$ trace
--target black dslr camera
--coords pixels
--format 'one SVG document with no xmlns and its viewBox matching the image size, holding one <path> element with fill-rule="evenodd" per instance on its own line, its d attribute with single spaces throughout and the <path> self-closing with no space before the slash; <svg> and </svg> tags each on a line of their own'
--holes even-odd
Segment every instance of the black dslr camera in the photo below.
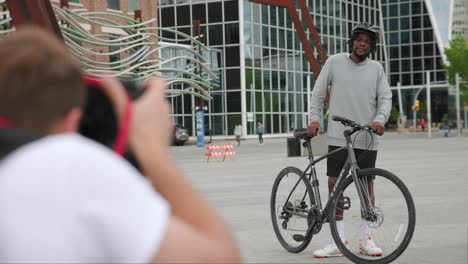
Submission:
<svg viewBox="0 0 468 264">
<path fill-rule="evenodd" d="M 86 100 L 83 114 L 79 128 L 79 133 L 102 144 L 116 151 L 116 144 L 121 143 L 121 140 L 126 141 L 127 134 L 121 135 L 124 132 L 128 132 L 129 126 L 130 124 L 121 123 L 121 127 L 119 127 L 119 123 L 111 101 L 103 90 L 99 79 L 89 77 L 85 77 L 84 80 L 86 87 Z M 127 79 L 119 79 L 125 89 L 131 100 L 133 100 L 139 97 L 143 94 L 145 87 L 143 81 Z M 137 160 L 128 148 L 124 149 L 123 153 L 119 153 L 133 165 L 138 169 L 139 168 Z"/>
</svg>

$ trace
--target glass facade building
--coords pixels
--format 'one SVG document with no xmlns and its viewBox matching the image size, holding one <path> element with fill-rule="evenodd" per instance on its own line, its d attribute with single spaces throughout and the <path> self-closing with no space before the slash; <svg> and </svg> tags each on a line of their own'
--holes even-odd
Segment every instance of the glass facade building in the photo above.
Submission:
<svg viewBox="0 0 468 264">
<path fill-rule="evenodd" d="M 221 67 L 220 79 L 216 82 L 211 93 L 213 99 L 206 105 L 208 110 L 205 116 L 206 131 L 211 130 L 213 135 L 218 136 L 232 135 L 235 126 L 240 123 L 244 130 L 244 135 L 255 135 L 255 124 L 260 120 L 265 126 L 265 133 L 279 135 L 289 134 L 294 128 L 307 126 L 308 120 L 308 98 L 314 83 L 314 78 L 303 48 L 287 10 L 283 8 L 250 2 L 246 0 L 224 0 L 220 1 L 200 0 L 160 0 L 159 5 L 159 27 L 174 29 L 193 36 L 194 32 L 193 25 L 195 20 L 199 20 L 202 40 L 206 45 L 218 51 L 215 59 Z M 324 48 L 329 56 L 341 52 L 349 51 L 346 43 L 349 38 L 349 32 L 357 22 L 366 21 L 381 26 L 382 17 L 378 0 L 312 0 L 306 1 Z M 195 109 L 199 102 L 191 94 L 172 98 L 174 121 L 186 127 L 192 135 L 195 127 Z M 381 41 L 373 58 L 382 62 L 386 61 L 385 41 Z M 175 37 L 172 33 L 163 31 L 162 34 L 169 38 Z M 296 9 L 301 19 L 299 6 Z M 313 42 L 309 38 L 309 44 L 313 47 Z M 307 29 L 305 34 L 310 38 Z"/>
<path fill-rule="evenodd" d="M 468 0 L 452 0 L 453 2 L 453 14 L 451 24 L 451 36 L 462 35 L 465 39 L 465 41 L 468 41 Z"/>
<path fill-rule="evenodd" d="M 422 85 L 426 84 L 426 71 L 430 71 L 430 83 L 439 84 L 447 82 L 444 66 L 445 61 L 444 54 L 444 43 L 448 43 L 448 25 L 450 13 L 448 1 L 444 5 L 440 5 L 442 1 L 434 1 L 435 7 L 430 0 L 381 0 L 382 6 L 382 13 L 384 20 L 384 26 L 387 42 L 390 85 L 394 88 L 399 84 L 403 87 L 402 93 L 404 113 L 409 114 L 414 101 L 414 96 Z M 448 86 L 431 90 L 432 121 L 439 122 L 448 110 Z M 395 90 L 394 95 L 394 105 L 398 104 Z M 425 90 L 417 98 L 425 98 Z"/>
</svg>

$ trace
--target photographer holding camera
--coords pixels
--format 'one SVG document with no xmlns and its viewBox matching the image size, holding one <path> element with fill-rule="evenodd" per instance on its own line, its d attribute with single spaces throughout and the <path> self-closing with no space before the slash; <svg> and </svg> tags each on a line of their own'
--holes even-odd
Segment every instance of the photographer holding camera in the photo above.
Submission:
<svg viewBox="0 0 468 264">
<path fill-rule="evenodd" d="M 149 80 L 143 96 L 132 102 L 132 112 L 128 134 L 128 145 L 138 162 L 144 177 L 126 161 L 107 148 L 77 133 L 85 98 L 85 89 L 80 68 L 67 53 L 65 47 L 52 35 L 37 28 L 24 27 L 0 42 L 0 152 L 0 262 L 54 262 L 125 263 L 240 262 L 239 252 L 224 223 L 182 176 L 168 152 L 172 126 L 169 116 L 170 108 L 164 96 L 166 85 L 161 79 Z M 127 96 L 121 84 L 115 79 L 107 78 L 102 80 L 103 90 L 110 100 L 120 121 L 126 114 Z"/>
</svg>

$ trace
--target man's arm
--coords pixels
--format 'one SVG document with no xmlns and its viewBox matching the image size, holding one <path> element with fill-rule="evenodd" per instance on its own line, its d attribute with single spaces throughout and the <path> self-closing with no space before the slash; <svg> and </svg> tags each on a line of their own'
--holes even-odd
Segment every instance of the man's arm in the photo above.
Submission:
<svg viewBox="0 0 468 264">
<path fill-rule="evenodd" d="M 327 92 L 327 89 L 331 82 L 332 76 L 331 65 L 331 61 L 329 58 L 326 62 L 320 73 L 318 78 L 315 83 L 313 90 L 311 94 L 310 107 L 310 121 L 316 121 L 320 122 L 321 118 L 321 114 Z"/>
<path fill-rule="evenodd" d="M 171 137 L 172 123 L 169 115 L 170 107 L 164 96 L 166 85 L 163 80 L 153 80 L 148 83 L 148 87 L 143 97 L 134 102 L 132 122 L 129 141 L 132 150 L 137 158 L 144 174 L 161 196 L 165 198 L 170 204 L 172 211 L 165 233 L 159 248 L 155 250 L 153 261 L 167 263 L 196 262 L 205 263 L 214 262 L 218 263 L 223 262 L 236 263 L 241 261 L 239 252 L 228 230 L 223 221 L 192 187 L 188 181 L 182 176 L 175 163 L 169 155 L 168 148 Z M 109 86 L 119 86 L 113 79 L 107 81 Z M 124 100 L 116 98 L 113 102 L 123 102 Z M 123 112 L 119 109 L 118 114 Z"/>
<path fill-rule="evenodd" d="M 327 90 L 330 83 L 331 83 L 332 73 L 330 69 L 331 60 L 327 60 L 319 75 L 318 79 L 317 79 L 311 94 L 310 106 L 310 123 L 307 129 L 307 133 L 309 137 L 314 137 L 320 133 L 320 126 L 321 114 L 327 94 Z"/>
<path fill-rule="evenodd" d="M 383 125 L 386 123 L 390 115 L 392 104 L 392 93 L 384 71 L 381 65 L 380 67 L 379 77 L 377 85 L 377 108 L 376 115 L 373 122 L 377 122 Z"/>
</svg>

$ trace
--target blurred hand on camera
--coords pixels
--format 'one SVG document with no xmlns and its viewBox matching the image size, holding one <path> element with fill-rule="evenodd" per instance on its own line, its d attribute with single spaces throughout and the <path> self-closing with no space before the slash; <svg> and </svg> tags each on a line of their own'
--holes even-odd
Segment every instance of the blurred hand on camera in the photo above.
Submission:
<svg viewBox="0 0 468 264">
<path fill-rule="evenodd" d="M 165 149 L 169 146 L 172 134 L 173 126 L 170 117 L 170 106 L 164 94 L 168 86 L 162 78 L 153 78 L 146 81 L 146 86 L 145 91 L 141 97 L 131 102 L 132 104 L 132 112 L 129 139 L 129 144 L 133 147 L 144 145 L 152 146 Z M 114 78 L 102 78 L 101 81 L 105 92 L 110 98 L 119 121 L 119 126 L 123 117 L 128 100 L 128 96 L 124 88 L 118 80 Z"/>
<path fill-rule="evenodd" d="M 167 89 L 167 83 L 161 78 L 153 78 L 146 81 L 146 88 L 142 97 L 136 100 L 133 105 L 134 117 L 132 136 L 133 141 L 141 140 L 143 138 L 150 141 L 160 147 L 167 148 L 170 144 L 172 137 L 173 126 L 171 118 L 170 119 L 171 108 L 169 103 L 165 96 L 165 92 Z"/>
</svg>

